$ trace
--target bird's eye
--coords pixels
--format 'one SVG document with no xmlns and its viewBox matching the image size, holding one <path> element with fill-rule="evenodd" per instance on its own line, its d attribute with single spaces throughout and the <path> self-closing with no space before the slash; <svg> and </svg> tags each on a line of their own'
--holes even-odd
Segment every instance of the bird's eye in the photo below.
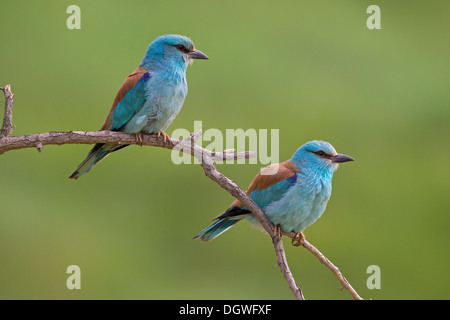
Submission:
<svg viewBox="0 0 450 320">
<path fill-rule="evenodd" d="M 188 49 L 183 45 L 176 45 L 175 47 L 180 51 L 184 53 L 187 53 L 188 51 Z"/>
<path fill-rule="evenodd" d="M 321 157 L 324 157 L 326 155 L 325 152 L 320 150 L 321 151 L 317 151 L 316 154 L 317 155 Z"/>
</svg>

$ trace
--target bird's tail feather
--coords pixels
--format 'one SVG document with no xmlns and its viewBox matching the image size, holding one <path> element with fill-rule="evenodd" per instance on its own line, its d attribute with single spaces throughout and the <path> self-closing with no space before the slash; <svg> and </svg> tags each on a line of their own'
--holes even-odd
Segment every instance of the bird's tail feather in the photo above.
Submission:
<svg viewBox="0 0 450 320">
<path fill-rule="evenodd" d="M 227 230 L 242 219 L 244 218 L 244 215 L 240 216 L 238 216 L 228 217 L 222 218 L 216 221 L 208 227 L 203 230 L 194 237 L 193 239 L 199 239 L 203 241 L 210 241 L 214 239 Z"/>
<path fill-rule="evenodd" d="M 83 161 L 76 169 L 69 178 L 72 179 L 78 179 L 82 175 L 88 172 L 93 166 L 112 152 L 120 149 L 128 145 L 119 146 L 115 144 L 97 143 L 90 151 L 86 158 Z"/>
</svg>

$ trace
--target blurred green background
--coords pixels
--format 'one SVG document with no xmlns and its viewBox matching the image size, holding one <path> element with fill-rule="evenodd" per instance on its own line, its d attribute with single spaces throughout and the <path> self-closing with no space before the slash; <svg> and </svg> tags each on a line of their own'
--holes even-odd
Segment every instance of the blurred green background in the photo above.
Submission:
<svg viewBox="0 0 450 320">
<path fill-rule="evenodd" d="M 160 34 L 175 33 L 189 36 L 211 60 L 195 62 L 188 70 L 189 93 L 182 111 L 166 132 L 182 127 L 192 132 L 194 120 L 203 120 L 203 128 L 280 129 L 280 161 L 287 160 L 300 145 L 315 138 L 330 141 L 339 152 L 351 155 L 358 161 L 341 166 L 333 181 L 333 194 L 323 218 L 306 230 L 307 239 L 335 263 L 362 297 L 377 299 L 450 299 L 449 253 L 450 103 L 450 29 L 448 19 L 449 1 L 189 1 L 42 1 L 3 1 L 0 11 L 0 86 L 11 83 L 14 94 L 14 135 L 73 130 L 98 130 L 105 119 L 115 95 L 124 78 L 138 66 L 149 43 Z M 0 155 L 0 299 L 290 299 L 294 298 L 278 268 L 270 238 L 243 221 L 209 244 L 191 238 L 228 207 L 234 198 L 206 177 L 199 165 L 173 165 L 168 149 L 132 146 L 112 155 L 76 182 L 67 178 L 90 150 L 88 145 L 45 146 L 42 153 L 29 148 Z M 295 278 L 307 299 L 352 299 L 330 271 L 305 249 L 295 248 L 285 239 L 287 258 Z M 219 164 L 218 169 L 245 189 L 262 164 Z M 66 289 L 66 268 L 73 263 L 81 267 L 81 290 Z M 66 29 L 67 7 L 73 3 L 81 7 L 81 30 Z M 381 7 L 381 30 L 368 30 L 366 8 L 373 3 Z M 381 289 L 368 290 L 366 269 L 373 264 L 381 268 Z"/>
</svg>

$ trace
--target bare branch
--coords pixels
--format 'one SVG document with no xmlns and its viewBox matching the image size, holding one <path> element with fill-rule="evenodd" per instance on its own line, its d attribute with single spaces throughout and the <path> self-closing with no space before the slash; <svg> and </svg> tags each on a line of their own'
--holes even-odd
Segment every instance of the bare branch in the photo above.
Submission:
<svg viewBox="0 0 450 320">
<path fill-rule="evenodd" d="M 350 294 L 355 300 L 363 300 L 346 279 L 342 274 L 339 269 L 324 256 L 320 251 L 307 241 L 305 240 L 304 244 L 302 245 L 317 257 L 321 263 L 325 264 L 333 273 L 338 279 L 342 285 L 342 288 L 347 290 Z"/>
<path fill-rule="evenodd" d="M 282 241 L 280 236 L 276 236 L 272 238 L 272 239 L 275 250 L 277 256 L 278 264 L 287 282 L 290 289 L 294 295 L 297 300 L 305 300 L 304 296 L 301 290 L 295 281 L 291 272 L 288 266 Z"/>
<path fill-rule="evenodd" d="M 168 141 L 164 141 L 156 135 L 143 135 L 142 142 L 138 141 L 135 136 L 120 132 L 104 131 L 85 131 L 51 132 L 18 136 L 10 136 L 14 128 L 12 122 L 13 95 L 9 84 L 4 88 L 0 88 L 5 93 L 5 114 L 2 128 L 0 134 L 0 155 L 8 151 L 29 148 L 36 148 L 40 153 L 45 145 L 82 144 L 92 144 L 99 143 L 136 144 L 171 149 L 189 154 L 198 159 L 207 177 L 214 181 L 234 197 L 239 200 L 257 217 L 264 228 L 271 235 L 278 263 L 291 291 L 297 300 L 304 300 L 303 293 L 295 281 L 288 266 L 282 241 L 281 236 L 276 234 L 274 226 L 265 215 L 261 208 L 253 202 L 243 190 L 232 181 L 217 170 L 214 164 L 215 161 L 222 161 L 242 159 L 246 159 L 257 156 L 255 152 L 243 152 L 237 153 L 232 149 L 219 152 L 213 152 L 196 145 L 195 141 L 202 135 L 201 131 L 193 133 L 188 137 L 180 140 L 172 138 Z M 346 290 L 350 292 L 354 299 L 362 299 L 348 282 L 336 266 L 329 261 L 319 250 L 305 240 L 303 246 L 312 253 L 333 272 Z M 295 236 L 295 232 L 283 233 L 284 235 L 293 239 Z"/>
<path fill-rule="evenodd" d="M 218 184 L 228 192 L 243 203 L 259 220 L 267 232 L 271 235 L 277 258 L 278 264 L 290 288 L 297 300 L 304 300 L 304 297 L 300 288 L 296 283 L 288 266 L 282 241 L 279 237 L 277 238 L 274 232 L 274 226 L 267 218 L 261 208 L 254 203 L 241 188 L 228 178 L 221 173 L 216 169 L 212 160 L 208 154 L 204 153 L 201 165 L 206 175 L 212 180 Z"/>
<path fill-rule="evenodd" d="M 12 132 L 14 128 L 12 125 L 12 115 L 13 101 L 14 95 L 11 91 L 11 87 L 8 83 L 4 88 L 0 88 L 4 93 L 5 97 L 5 101 L 4 118 L 2 128 L 0 132 L 0 139 L 7 136 L 11 135 Z"/>
</svg>

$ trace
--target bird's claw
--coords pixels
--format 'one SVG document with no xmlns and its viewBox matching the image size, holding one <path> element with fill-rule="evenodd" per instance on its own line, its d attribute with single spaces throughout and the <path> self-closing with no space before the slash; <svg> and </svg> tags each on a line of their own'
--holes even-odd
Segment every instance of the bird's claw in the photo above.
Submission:
<svg viewBox="0 0 450 320">
<path fill-rule="evenodd" d="M 292 240 L 292 245 L 297 247 L 302 246 L 305 241 L 305 236 L 302 232 L 298 232 L 294 237 Z"/>
<path fill-rule="evenodd" d="M 274 238 L 279 238 L 277 239 L 281 238 L 282 234 L 281 226 L 279 225 L 275 225 L 274 228 Z"/>
<path fill-rule="evenodd" d="M 143 143 L 143 133 L 139 132 L 135 134 L 135 137 L 137 141 L 136 144 L 139 144 L 141 147 Z"/>
<path fill-rule="evenodd" d="M 163 147 L 166 143 L 166 142 L 170 140 L 170 136 L 166 133 L 163 131 L 159 131 L 157 134 L 158 139 L 161 135 L 163 138 Z"/>
</svg>

